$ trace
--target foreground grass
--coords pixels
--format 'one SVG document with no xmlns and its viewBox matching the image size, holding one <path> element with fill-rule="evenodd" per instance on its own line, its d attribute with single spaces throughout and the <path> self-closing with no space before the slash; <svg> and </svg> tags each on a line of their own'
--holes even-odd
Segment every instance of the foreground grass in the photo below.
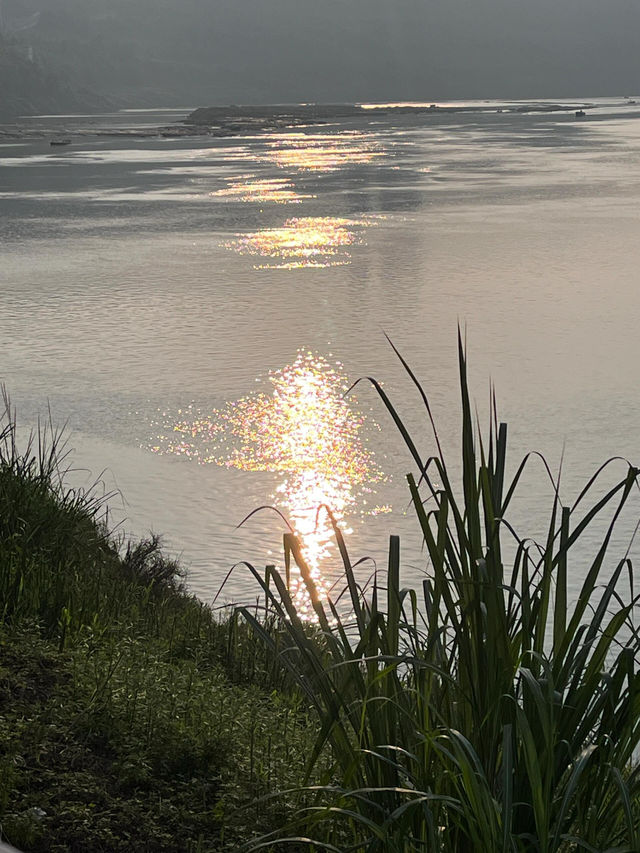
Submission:
<svg viewBox="0 0 640 853">
<path fill-rule="evenodd" d="M 100 508 L 89 496 L 66 490 L 57 477 L 61 454 L 54 441 L 17 453 L 10 420 L 0 452 L 0 821 L 6 837 L 28 850 L 304 850 L 356 853 L 639 853 L 640 843 L 640 637 L 636 624 L 638 602 L 629 552 L 610 556 L 618 523 L 638 488 L 639 469 L 621 460 L 617 482 L 600 485 L 605 463 L 571 505 L 563 505 L 554 477 L 548 531 L 539 544 L 516 531 L 508 511 L 530 457 L 507 479 L 507 430 L 494 411 L 485 438 L 474 428 L 462 342 L 459 346 L 462 411 L 462 480 L 455 485 L 435 432 L 436 455 L 425 461 L 383 388 L 375 385 L 416 463 L 418 475 L 407 480 L 428 557 L 422 589 L 401 587 L 400 542 L 392 536 L 387 573 L 364 595 L 337 526 L 335 530 L 347 580 L 341 599 L 320 598 L 298 539 L 285 535 L 285 571 L 253 569 L 264 610 L 238 608 L 224 624 L 182 589 L 178 566 L 164 558 L 153 539 L 119 554 L 96 519 Z M 286 585 L 287 572 L 296 563 L 317 619 L 313 626 L 303 619 Z M 575 600 L 569 598 L 571 572 L 584 580 Z M 415 381 L 430 424 L 429 399 Z"/>
<path fill-rule="evenodd" d="M 317 730 L 292 691 L 274 691 L 283 681 L 237 619 L 217 620 L 209 609 L 182 589 L 179 565 L 164 557 L 156 540 L 142 542 L 121 554 L 99 521 L 100 503 L 89 495 L 66 488 L 59 468 L 65 454 L 55 434 L 42 435 L 21 452 L 15 445 L 15 423 L 8 419 L 0 443 L 0 837 L 27 851 L 231 851 L 258 832 L 276 828 L 286 822 L 292 799 L 260 800 L 274 791 L 295 788 L 304 781 L 306 754 Z"/>
<path fill-rule="evenodd" d="M 106 640 L 89 631 L 70 652 L 60 653 L 41 637 L 40 629 L 24 627 L 16 631 L 3 631 L 0 640 L 0 803 L 3 837 L 23 849 L 60 851 L 163 850 L 173 851 L 234 849 L 258 828 L 280 825 L 287 808 L 242 808 L 275 786 L 287 788 L 301 778 L 303 746 L 309 734 L 298 713 L 255 690 L 232 685 L 221 670 L 192 661 L 170 660 L 162 645 L 116 632 Z"/>
</svg>

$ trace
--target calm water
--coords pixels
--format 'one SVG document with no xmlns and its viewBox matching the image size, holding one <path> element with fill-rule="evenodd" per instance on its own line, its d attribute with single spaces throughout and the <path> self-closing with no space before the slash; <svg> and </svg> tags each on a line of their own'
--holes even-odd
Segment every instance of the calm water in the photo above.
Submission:
<svg viewBox="0 0 640 853">
<path fill-rule="evenodd" d="M 368 555 L 384 566 L 387 536 L 402 534 L 406 582 L 418 582 L 424 565 L 403 479 L 412 464 L 373 390 L 360 386 L 356 405 L 344 402 L 340 388 L 363 375 L 382 380 L 427 453 L 434 447 L 417 399 L 384 337 L 385 331 L 411 363 L 430 394 L 443 443 L 453 457 L 459 429 L 456 378 L 456 325 L 466 324 L 473 387 L 481 414 L 485 413 L 490 378 L 497 388 L 501 414 L 510 423 L 513 465 L 527 449 L 540 449 L 556 467 L 565 446 L 564 498 L 570 500 L 596 464 L 615 453 L 640 461 L 640 403 L 637 394 L 640 352 L 640 115 L 633 106 L 610 100 L 581 120 L 569 115 L 470 113 L 370 119 L 248 138 L 168 140 L 121 139 L 86 135 L 80 144 L 53 150 L 46 139 L 0 145 L 1 339 L 0 373 L 26 425 L 50 408 L 57 423 L 68 421 L 77 481 L 99 479 L 124 497 L 112 501 L 112 514 L 132 533 L 160 532 L 191 568 L 190 584 L 200 595 L 211 599 L 230 566 L 239 561 L 278 562 L 284 524 L 272 511 L 261 511 L 238 530 L 237 524 L 257 507 L 276 504 L 309 539 L 310 552 L 327 585 L 335 575 L 336 557 L 311 507 L 326 500 L 341 518 L 353 557 Z M 513 516 L 523 532 L 538 533 L 546 518 L 549 490 L 534 470 Z M 133 113 L 97 118 L 31 119 L 32 126 L 54 128 L 158 124 L 173 116 Z M 229 597 L 251 598 L 255 586 L 240 568 L 229 583 Z M 584 569 L 572 566 L 574 589 Z"/>
</svg>

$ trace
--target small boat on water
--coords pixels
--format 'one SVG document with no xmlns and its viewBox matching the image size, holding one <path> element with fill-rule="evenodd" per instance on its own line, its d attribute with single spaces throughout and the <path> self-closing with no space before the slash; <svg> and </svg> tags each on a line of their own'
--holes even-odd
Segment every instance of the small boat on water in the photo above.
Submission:
<svg viewBox="0 0 640 853">
<path fill-rule="evenodd" d="M 586 114 L 584 110 L 580 109 L 575 111 L 575 116 L 578 117 L 584 117 Z"/>
<path fill-rule="evenodd" d="M 54 139 L 50 141 L 50 145 L 53 146 L 65 146 L 71 144 L 71 139 L 67 139 L 65 138 L 63 139 Z"/>
</svg>

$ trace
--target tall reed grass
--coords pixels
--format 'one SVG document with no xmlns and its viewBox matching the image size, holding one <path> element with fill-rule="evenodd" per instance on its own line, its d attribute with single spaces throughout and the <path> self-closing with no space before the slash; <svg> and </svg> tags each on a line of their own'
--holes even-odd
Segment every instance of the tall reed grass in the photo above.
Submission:
<svg viewBox="0 0 640 853">
<path fill-rule="evenodd" d="M 462 483 L 454 483 L 440 446 L 427 395 L 404 360 L 434 433 L 438 454 L 425 461 L 384 388 L 371 380 L 409 449 L 418 471 L 407 482 L 429 562 L 422 589 L 402 588 L 399 539 L 391 536 L 385 589 L 377 579 L 370 596 L 363 595 L 339 529 L 334 524 L 352 610 L 346 617 L 333 600 L 320 597 L 300 543 L 292 534 L 285 534 L 285 563 L 297 563 L 316 614 L 314 627 L 300 617 L 282 574 L 271 565 L 264 574 L 252 568 L 282 640 L 246 607 L 238 611 L 286 668 L 317 714 L 321 729 L 308 761 L 309 774 L 328 743 L 335 762 L 323 785 L 309 790 L 295 820 L 278 835 L 277 850 L 288 843 L 320 850 L 402 853 L 421 851 L 490 853 L 640 850 L 640 768 L 636 761 L 640 730 L 639 638 L 634 618 L 638 596 L 623 584 L 634 573 L 628 554 L 610 564 L 610 546 L 621 515 L 637 485 L 639 470 L 628 463 L 615 485 L 598 489 L 608 462 L 593 475 L 573 505 L 563 505 L 555 488 L 546 538 L 538 543 L 523 537 L 509 525 L 508 510 L 523 481 L 528 457 L 507 478 L 507 425 L 498 421 L 494 400 L 487 435 L 474 428 L 464 345 L 459 335 L 459 369 L 462 413 Z M 583 540 L 606 517 L 596 555 L 587 560 Z M 570 577 L 584 577 L 577 599 L 569 599 Z M 257 840 L 246 849 L 265 849 L 276 843 L 274 835 Z"/>
</svg>

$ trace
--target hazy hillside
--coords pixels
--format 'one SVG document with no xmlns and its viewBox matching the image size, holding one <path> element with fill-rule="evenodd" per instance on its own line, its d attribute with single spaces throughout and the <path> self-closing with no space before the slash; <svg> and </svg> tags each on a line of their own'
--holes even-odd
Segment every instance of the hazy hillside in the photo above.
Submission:
<svg viewBox="0 0 640 853">
<path fill-rule="evenodd" d="M 521 0 L 319 0 L 0 0 L 6 20 L 18 20 L 39 13 L 36 24 L 16 37 L 32 46 L 38 61 L 73 87 L 84 87 L 115 98 L 124 104 L 195 104 L 313 100 L 329 102 L 373 99 L 439 99 L 461 97 L 556 97 L 572 95 L 620 94 L 640 89 L 636 59 L 640 48 L 640 5 L 629 0 L 611 0 L 606 6 L 596 0 L 537 0 L 536 4 Z"/>
<path fill-rule="evenodd" d="M 0 37 L 0 120 L 13 119 L 21 115 L 44 113 L 62 113 L 70 111 L 80 111 L 85 112 L 105 108 L 109 102 L 105 99 L 85 89 L 81 86 L 73 87 L 64 77 L 60 78 L 29 52 L 20 44 L 8 43 Z"/>
</svg>

